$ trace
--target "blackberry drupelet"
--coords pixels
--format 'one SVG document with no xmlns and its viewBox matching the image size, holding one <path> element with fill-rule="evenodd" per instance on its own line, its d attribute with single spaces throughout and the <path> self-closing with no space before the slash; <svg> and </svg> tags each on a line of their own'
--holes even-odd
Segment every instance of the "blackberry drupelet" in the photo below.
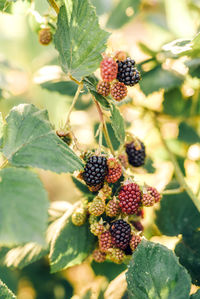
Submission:
<svg viewBox="0 0 200 299">
<path fill-rule="evenodd" d="M 110 228 L 110 230 L 112 237 L 113 242 L 115 246 L 122 249 L 126 249 L 129 244 L 131 236 L 131 228 L 129 224 L 125 221 L 122 219 L 120 219 L 113 222 Z"/>
<path fill-rule="evenodd" d="M 140 74 L 136 68 L 135 67 L 135 61 L 128 57 L 126 60 L 122 61 L 117 61 L 118 65 L 118 68 L 117 79 L 121 82 L 128 86 L 133 86 L 139 82 L 140 80 Z"/>
<path fill-rule="evenodd" d="M 106 176 L 108 171 L 107 160 L 105 157 L 101 156 L 91 156 L 88 160 L 85 166 L 84 171 L 82 174 L 82 176 L 86 184 L 91 187 L 99 186 L 99 189 L 104 186 L 103 185 L 105 177 Z"/>
<path fill-rule="evenodd" d="M 139 167 L 143 165 L 144 165 L 145 161 L 146 154 L 145 152 L 145 148 L 144 144 L 140 141 L 138 140 L 140 147 L 139 147 L 133 142 L 126 144 L 126 152 L 128 156 L 128 160 L 131 165 L 135 167 Z"/>
</svg>

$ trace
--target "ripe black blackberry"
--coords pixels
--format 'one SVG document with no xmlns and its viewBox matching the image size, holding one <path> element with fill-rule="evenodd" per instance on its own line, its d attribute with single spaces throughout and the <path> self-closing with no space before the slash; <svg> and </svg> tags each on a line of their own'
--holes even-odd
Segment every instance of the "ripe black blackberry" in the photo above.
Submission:
<svg viewBox="0 0 200 299">
<path fill-rule="evenodd" d="M 113 222 L 110 228 L 110 230 L 112 237 L 113 242 L 115 246 L 122 249 L 126 249 L 128 246 L 130 241 L 131 235 L 131 228 L 129 224 L 125 221 L 122 219 L 120 219 Z"/>
<path fill-rule="evenodd" d="M 131 86 L 133 86 L 139 82 L 141 78 L 140 75 L 140 74 L 136 68 L 135 67 L 135 61 L 129 57 L 126 60 L 122 61 L 117 61 L 118 65 L 118 69 L 117 78 L 118 80 L 126 85 Z"/>
<path fill-rule="evenodd" d="M 128 144 L 126 144 L 126 152 L 128 156 L 128 160 L 131 165 L 135 167 L 139 167 L 143 165 L 144 165 L 145 161 L 146 154 L 145 151 L 145 147 L 143 143 L 139 140 L 138 141 L 139 145 L 134 142 L 132 142 Z"/>
<path fill-rule="evenodd" d="M 83 174 L 82 172 L 82 177 L 87 185 L 90 187 L 100 186 L 99 190 L 103 185 L 105 177 L 106 176 L 108 171 L 107 160 L 105 157 L 101 156 L 91 156 L 87 161 L 86 165 L 85 166 Z"/>
</svg>

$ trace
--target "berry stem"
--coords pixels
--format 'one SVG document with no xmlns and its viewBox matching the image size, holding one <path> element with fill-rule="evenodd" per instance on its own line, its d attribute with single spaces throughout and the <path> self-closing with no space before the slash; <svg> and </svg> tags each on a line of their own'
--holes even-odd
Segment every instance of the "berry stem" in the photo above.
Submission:
<svg viewBox="0 0 200 299">
<path fill-rule="evenodd" d="M 55 2 L 54 0 L 48 0 L 50 4 L 57 14 L 59 13 L 59 8 Z"/>
<path fill-rule="evenodd" d="M 107 128 L 103 113 L 101 108 L 99 104 L 93 95 L 92 96 L 92 97 L 97 108 L 98 114 L 99 112 L 100 120 L 103 126 L 103 130 L 107 145 L 108 145 L 113 156 L 115 156 L 115 153 L 110 139 Z"/>
<path fill-rule="evenodd" d="M 69 109 L 65 125 L 65 128 L 67 128 L 70 122 L 70 116 L 73 109 L 76 103 L 80 93 L 83 87 L 83 84 L 79 84 L 76 92 L 71 105 Z"/>
<path fill-rule="evenodd" d="M 174 154 L 169 147 L 166 141 L 163 137 L 160 131 L 160 128 L 159 123 L 157 119 L 157 115 L 154 114 L 153 117 L 153 121 L 155 125 L 155 126 L 159 132 L 161 140 L 168 154 L 170 159 L 172 162 L 174 166 L 174 170 L 178 181 L 182 187 L 188 194 L 189 196 L 192 200 L 199 212 L 200 210 L 200 201 L 193 192 L 186 182 L 181 170 Z"/>
</svg>

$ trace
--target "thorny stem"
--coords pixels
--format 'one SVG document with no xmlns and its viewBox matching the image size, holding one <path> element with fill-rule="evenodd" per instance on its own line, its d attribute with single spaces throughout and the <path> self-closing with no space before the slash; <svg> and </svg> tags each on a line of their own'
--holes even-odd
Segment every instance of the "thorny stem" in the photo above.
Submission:
<svg viewBox="0 0 200 299">
<path fill-rule="evenodd" d="M 178 164 L 175 156 L 169 147 L 166 141 L 163 137 L 160 131 L 160 127 L 157 119 L 155 113 L 153 119 L 155 126 L 157 129 L 159 131 L 161 140 L 174 166 L 175 173 L 178 181 L 182 187 L 188 194 L 199 211 L 200 211 L 200 202 L 196 196 L 186 182 L 181 170 Z"/>
<path fill-rule="evenodd" d="M 70 122 L 70 116 L 73 109 L 75 105 L 81 91 L 83 87 L 83 84 L 79 84 L 76 92 L 71 105 L 69 109 L 65 125 L 65 128 L 67 128 Z"/>
<path fill-rule="evenodd" d="M 115 154 L 110 138 L 108 132 L 107 127 L 105 122 L 103 113 L 99 104 L 93 95 L 92 96 L 92 97 L 97 108 L 98 114 L 99 112 L 100 120 L 103 126 L 103 130 L 107 145 L 108 145 L 113 156 L 115 156 Z"/>
<path fill-rule="evenodd" d="M 55 2 L 54 0 L 48 0 L 50 4 L 57 14 L 59 13 L 59 8 Z"/>
</svg>

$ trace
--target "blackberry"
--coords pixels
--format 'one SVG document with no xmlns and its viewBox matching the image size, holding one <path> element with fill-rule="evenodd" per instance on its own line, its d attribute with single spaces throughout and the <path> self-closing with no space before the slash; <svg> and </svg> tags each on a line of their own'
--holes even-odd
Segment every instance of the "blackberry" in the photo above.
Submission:
<svg viewBox="0 0 200 299">
<path fill-rule="evenodd" d="M 38 34 L 38 36 L 40 44 L 44 45 L 48 45 L 52 40 L 52 34 L 50 30 L 50 28 L 44 28 L 40 30 Z"/>
<path fill-rule="evenodd" d="M 127 87 L 123 84 L 125 83 L 118 82 L 114 83 L 111 87 L 111 95 L 116 101 L 120 101 L 126 97 L 127 95 Z"/>
<path fill-rule="evenodd" d="M 106 208 L 106 215 L 110 217 L 117 217 L 115 216 L 119 215 L 120 211 L 119 201 L 115 198 L 111 200 L 107 203 Z"/>
<path fill-rule="evenodd" d="M 102 233 L 99 237 L 99 247 L 102 252 L 107 252 L 108 250 L 109 249 L 113 247 L 112 238 L 111 233 L 108 231 L 106 231 Z"/>
<path fill-rule="evenodd" d="M 106 177 L 107 178 L 105 178 L 108 183 L 114 183 L 118 181 L 122 174 L 122 168 L 119 162 L 114 158 L 111 158 L 107 160 L 108 169 L 108 173 Z"/>
<path fill-rule="evenodd" d="M 124 213 L 129 215 L 136 214 L 140 208 L 141 200 L 141 191 L 139 185 L 138 185 L 135 183 L 130 183 L 121 187 L 118 197 L 120 201 L 119 205 Z"/>
<path fill-rule="evenodd" d="M 73 212 L 72 217 L 72 223 L 77 226 L 80 226 L 84 224 L 85 223 L 87 214 L 85 209 L 83 208 L 78 208 Z"/>
<path fill-rule="evenodd" d="M 110 230 L 112 237 L 113 242 L 115 246 L 122 249 L 126 249 L 129 244 L 131 236 L 131 228 L 129 224 L 125 221 L 122 219 L 120 219 L 113 222 L 110 228 Z"/>
<path fill-rule="evenodd" d="M 94 223 L 90 225 L 90 229 L 91 233 L 95 235 L 95 236 L 99 236 L 100 234 L 104 232 L 104 225 L 100 223 L 96 222 L 97 223 Z"/>
<path fill-rule="evenodd" d="M 136 249 L 138 245 L 141 241 L 141 237 L 138 235 L 132 235 L 130 242 L 130 246 L 133 251 Z"/>
<path fill-rule="evenodd" d="M 89 203 L 89 205 L 88 209 L 89 213 L 95 216 L 99 216 L 104 213 L 105 209 L 105 205 L 104 201 L 100 198 L 99 197 L 95 197 L 91 203 Z"/>
<path fill-rule="evenodd" d="M 156 188 L 149 186 L 147 188 L 148 193 L 154 198 L 155 202 L 156 203 L 160 201 L 162 197 L 160 193 L 158 192 Z"/>
<path fill-rule="evenodd" d="M 154 197 L 150 194 L 148 193 L 144 193 L 142 197 L 142 202 L 143 206 L 150 207 L 154 205 L 155 201 Z"/>
<path fill-rule="evenodd" d="M 111 261 L 115 263 L 120 264 L 122 263 L 125 257 L 125 255 L 124 251 L 118 248 L 112 248 L 108 250 L 108 256 Z"/>
<path fill-rule="evenodd" d="M 101 76 L 103 80 L 103 81 L 108 82 L 112 82 L 115 78 L 116 80 L 118 69 L 118 65 L 112 57 L 106 57 L 101 61 L 100 68 Z"/>
<path fill-rule="evenodd" d="M 128 144 L 126 144 L 126 152 L 128 156 L 128 160 L 131 165 L 135 167 L 139 167 L 143 165 L 144 165 L 145 161 L 146 154 L 145 151 L 145 147 L 143 143 L 139 140 L 137 140 L 137 145 L 134 141 Z"/>
<path fill-rule="evenodd" d="M 108 169 L 107 164 L 107 160 L 105 157 L 101 156 L 91 156 L 87 161 L 86 165 L 85 166 L 84 171 L 82 174 L 82 176 L 86 184 L 91 187 L 98 187 L 97 190 L 95 189 L 97 188 L 95 188 L 91 190 L 97 191 L 103 187 L 104 180 L 106 175 L 107 175 Z"/>
<path fill-rule="evenodd" d="M 100 251 L 99 249 L 95 249 L 93 252 L 92 256 L 93 256 L 94 261 L 98 262 L 96 263 L 101 263 L 105 261 L 106 259 L 106 255 L 105 253 Z"/>
<path fill-rule="evenodd" d="M 118 80 L 128 86 L 133 86 L 139 82 L 140 78 L 140 74 L 136 68 L 135 67 L 135 61 L 128 57 L 126 60 L 122 61 L 117 61 L 118 65 L 118 69 L 117 78 Z"/>
<path fill-rule="evenodd" d="M 96 88 L 97 92 L 105 97 L 107 97 L 110 93 L 110 84 L 109 82 L 99 81 Z"/>
<path fill-rule="evenodd" d="M 112 192 L 112 188 L 106 183 L 104 183 L 103 187 L 101 189 L 98 193 L 98 197 L 99 197 L 103 200 L 105 200 L 111 196 Z"/>
</svg>

